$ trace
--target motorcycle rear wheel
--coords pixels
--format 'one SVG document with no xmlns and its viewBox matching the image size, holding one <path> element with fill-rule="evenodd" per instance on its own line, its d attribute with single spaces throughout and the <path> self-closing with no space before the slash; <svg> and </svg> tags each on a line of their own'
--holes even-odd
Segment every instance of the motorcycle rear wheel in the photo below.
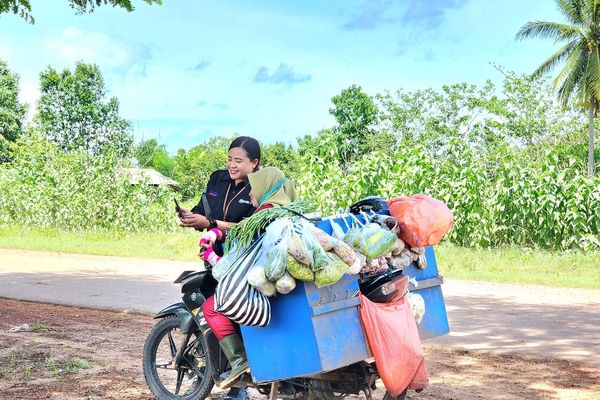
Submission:
<svg viewBox="0 0 600 400">
<path fill-rule="evenodd" d="M 212 374 L 214 368 L 207 355 L 208 347 L 204 336 L 199 332 L 194 332 L 191 336 L 185 350 L 181 364 L 176 370 L 171 364 L 178 349 L 186 335 L 179 331 L 180 321 L 175 315 L 161 319 L 153 328 L 146 339 L 143 352 L 143 367 L 146 383 L 156 398 L 168 400 L 201 400 L 209 395 L 214 385 Z"/>
</svg>

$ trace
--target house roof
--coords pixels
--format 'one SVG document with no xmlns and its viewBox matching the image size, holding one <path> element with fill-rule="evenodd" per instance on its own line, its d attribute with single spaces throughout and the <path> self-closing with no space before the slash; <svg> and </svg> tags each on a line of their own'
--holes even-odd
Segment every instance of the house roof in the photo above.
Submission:
<svg viewBox="0 0 600 400">
<path fill-rule="evenodd" d="M 149 185 L 160 186 L 169 186 L 177 190 L 179 187 L 178 183 L 174 180 L 161 174 L 161 173 L 153 169 L 149 168 L 124 168 L 123 170 L 129 174 L 131 184 L 137 184 L 143 179 L 147 179 Z"/>
</svg>

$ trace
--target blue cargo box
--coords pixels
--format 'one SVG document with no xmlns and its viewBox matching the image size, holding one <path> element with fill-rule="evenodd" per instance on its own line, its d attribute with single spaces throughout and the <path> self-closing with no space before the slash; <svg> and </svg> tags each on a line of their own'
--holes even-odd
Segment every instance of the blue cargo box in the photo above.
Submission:
<svg viewBox="0 0 600 400">
<path fill-rule="evenodd" d="M 297 280 L 297 287 L 288 295 L 280 295 L 271 299 L 272 317 L 270 324 L 262 328 L 242 326 L 241 329 L 254 381 L 258 383 L 309 375 L 334 370 L 370 358 L 358 311 L 359 301 L 358 296 L 359 288 L 357 275 L 345 276 L 335 284 L 320 289 L 313 283 L 303 283 Z M 415 278 L 419 283 L 412 291 L 421 295 L 425 299 L 426 312 L 419 326 L 419 332 L 422 339 L 438 336 L 448 333 L 449 329 L 441 288 L 441 279 L 438 274 L 433 248 L 426 248 L 427 269 L 419 270 L 414 263 L 405 269 L 404 273 Z M 316 226 L 328 233 L 332 232 L 330 220 L 316 222 Z M 348 227 L 341 218 L 336 220 L 345 231 Z M 352 222 L 351 217 L 346 217 L 349 226 Z"/>
</svg>

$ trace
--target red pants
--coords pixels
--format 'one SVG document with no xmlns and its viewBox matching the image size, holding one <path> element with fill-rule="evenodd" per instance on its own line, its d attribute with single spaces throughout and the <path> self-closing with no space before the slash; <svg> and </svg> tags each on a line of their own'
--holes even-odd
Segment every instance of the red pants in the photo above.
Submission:
<svg viewBox="0 0 600 400">
<path fill-rule="evenodd" d="M 206 320 L 209 326 L 218 340 L 220 341 L 225 337 L 232 334 L 237 333 L 234 323 L 225 316 L 223 314 L 219 313 L 214 310 L 214 296 L 210 296 L 203 304 L 203 313 Z"/>
</svg>

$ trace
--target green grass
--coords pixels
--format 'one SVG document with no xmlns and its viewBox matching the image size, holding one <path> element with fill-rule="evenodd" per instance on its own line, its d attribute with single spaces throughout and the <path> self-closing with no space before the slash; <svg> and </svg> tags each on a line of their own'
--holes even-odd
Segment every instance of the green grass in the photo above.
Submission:
<svg viewBox="0 0 600 400">
<path fill-rule="evenodd" d="M 196 255 L 200 233 L 194 230 L 182 228 L 175 232 L 168 233 L 158 232 L 127 234 L 120 232 L 92 231 L 74 232 L 48 228 L 38 228 L 24 229 L 13 226 L 0 227 L 0 248 L 10 248 L 86 254 L 134 257 L 188 261 L 197 261 L 198 259 Z"/>
<path fill-rule="evenodd" d="M 445 244 L 436 247 L 436 258 L 440 273 L 446 277 L 458 279 L 543 285 L 557 287 L 575 287 L 600 289 L 600 252 L 554 252 L 514 247 L 508 247 L 492 249 L 471 249 Z"/>
<path fill-rule="evenodd" d="M 600 289 L 600 252 L 554 252 L 514 247 L 491 249 L 473 249 L 444 244 L 436 247 L 436 256 L 440 272 L 445 277 L 457 279 L 546 285 L 557 287 L 576 287 Z M 0 248 L 12 248 L 90 254 L 149 258 L 188 261 L 197 261 L 197 245 L 200 233 L 190 229 L 186 230 L 182 229 L 171 233 L 150 233 L 126 234 L 115 232 L 65 232 L 55 229 L 22 229 L 14 226 L 0 227 Z"/>
</svg>

